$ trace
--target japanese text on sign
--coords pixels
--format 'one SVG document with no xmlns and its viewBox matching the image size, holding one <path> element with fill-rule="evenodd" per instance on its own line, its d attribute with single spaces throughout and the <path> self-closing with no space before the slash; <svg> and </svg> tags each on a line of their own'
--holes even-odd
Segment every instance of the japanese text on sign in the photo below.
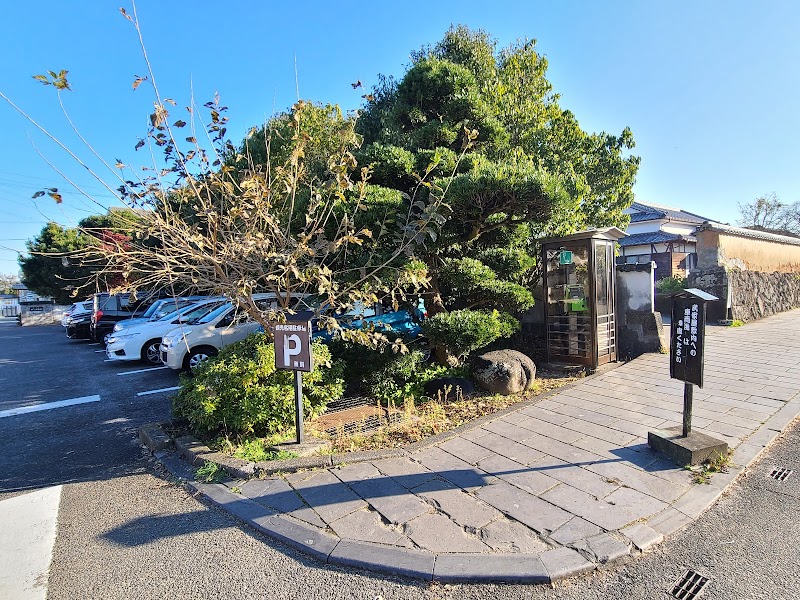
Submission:
<svg viewBox="0 0 800 600">
<path fill-rule="evenodd" d="M 309 372 L 313 370 L 313 358 L 311 350 L 311 327 L 308 321 L 290 321 L 284 324 L 275 324 L 274 329 L 276 368 Z"/>
<path fill-rule="evenodd" d="M 671 352 L 670 371 L 671 377 L 702 386 L 703 368 L 703 344 L 705 313 L 705 305 L 703 301 L 696 298 L 676 298 L 673 307 L 671 337 Z"/>
<path fill-rule="evenodd" d="M 676 337 L 675 362 L 682 363 L 685 359 L 686 355 L 693 357 L 697 357 L 698 329 L 698 317 L 699 307 L 698 303 L 693 303 L 691 306 L 684 309 L 683 318 L 679 323 L 676 329 Z"/>
</svg>

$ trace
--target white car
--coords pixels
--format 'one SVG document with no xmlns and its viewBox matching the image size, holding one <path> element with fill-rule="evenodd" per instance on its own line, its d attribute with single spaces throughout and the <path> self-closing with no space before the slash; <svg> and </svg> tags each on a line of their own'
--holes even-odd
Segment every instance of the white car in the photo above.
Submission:
<svg viewBox="0 0 800 600">
<path fill-rule="evenodd" d="M 171 369 L 191 371 L 208 358 L 216 355 L 221 348 L 243 339 L 258 330 L 261 326 L 258 322 L 250 320 L 244 312 L 237 309 L 230 303 L 226 303 L 210 313 L 194 321 L 183 324 L 164 335 L 160 348 L 161 361 Z M 278 305 L 275 294 L 256 294 L 252 297 L 263 308 L 277 308 Z"/>
<path fill-rule="evenodd" d="M 73 303 L 65 312 L 61 322 L 62 326 L 67 327 L 72 323 L 71 318 L 89 314 L 93 311 L 93 305 L 91 301 L 81 302 Z"/>
<path fill-rule="evenodd" d="M 159 320 L 141 322 L 130 326 L 109 335 L 106 348 L 106 353 L 109 359 L 123 361 L 135 361 L 139 360 L 156 365 L 161 365 L 159 348 L 163 336 L 178 325 L 196 320 L 211 312 L 225 303 L 225 298 L 209 298 L 204 300 L 200 300 L 175 312 L 171 312 Z"/>
<path fill-rule="evenodd" d="M 113 333 L 115 333 L 132 326 L 147 322 L 158 321 L 166 317 L 172 313 L 194 303 L 209 298 L 208 296 L 193 296 L 187 297 L 166 298 L 155 301 L 141 316 L 125 319 L 116 323 L 113 329 Z"/>
</svg>

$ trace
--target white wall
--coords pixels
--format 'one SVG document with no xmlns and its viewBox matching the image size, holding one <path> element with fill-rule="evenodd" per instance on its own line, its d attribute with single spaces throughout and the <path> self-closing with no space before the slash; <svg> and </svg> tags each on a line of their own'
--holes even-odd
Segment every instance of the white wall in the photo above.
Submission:
<svg viewBox="0 0 800 600">
<path fill-rule="evenodd" d="M 628 271 L 618 268 L 617 273 L 618 299 L 619 303 L 618 311 L 632 310 L 650 312 L 654 311 L 654 280 L 655 264 L 651 263 L 649 269 L 635 270 Z"/>
</svg>

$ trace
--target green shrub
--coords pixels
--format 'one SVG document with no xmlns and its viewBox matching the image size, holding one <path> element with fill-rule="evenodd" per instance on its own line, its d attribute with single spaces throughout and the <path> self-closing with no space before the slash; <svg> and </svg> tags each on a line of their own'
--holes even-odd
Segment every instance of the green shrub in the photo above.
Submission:
<svg viewBox="0 0 800 600">
<path fill-rule="evenodd" d="M 426 320 L 423 324 L 423 331 L 433 345 L 443 346 L 456 357 L 463 357 L 473 351 L 484 347 L 502 337 L 510 337 L 520 328 L 519 321 L 511 315 L 496 311 L 457 310 L 447 313 L 440 313 Z"/>
<path fill-rule="evenodd" d="M 670 276 L 659 280 L 655 284 L 656 290 L 661 293 L 673 293 L 685 289 L 687 285 L 687 278 L 678 276 Z"/>
<path fill-rule="evenodd" d="M 253 434 L 271 434 L 284 431 L 294 424 L 294 402 L 293 371 L 275 369 L 274 344 L 262 333 L 257 333 L 220 351 L 218 356 L 203 363 L 192 378 L 183 377 L 181 389 L 172 404 L 175 415 L 185 417 L 195 431 L 219 431 L 237 436 Z M 304 415 L 310 417 L 323 412 L 327 403 L 341 397 L 344 390 L 341 364 L 331 362 L 330 352 L 324 344 L 317 342 L 312 345 L 315 367 L 313 372 L 303 374 Z"/>
<path fill-rule="evenodd" d="M 344 380 L 349 383 L 361 386 L 366 376 L 373 372 L 383 369 L 395 356 L 390 348 L 378 350 L 356 343 L 343 340 L 339 338 L 334 338 L 327 343 L 333 357 L 336 361 L 340 361 L 343 366 Z M 387 337 L 393 341 L 391 333 Z"/>
<path fill-rule="evenodd" d="M 368 395 L 388 405 L 402 405 L 406 398 L 412 397 L 416 401 L 421 399 L 424 395 L 424 386 L 429 380 L 445 375 L 447 368 L 436 365 L 426 365 L 423 353 L 417 350 L 402 354 L 395 354 L 379 369 L 375 369 L 366 376 L 363 381 L 363 389 Z"/>
<path fill-rule="evenodd" d="M 468 370 L 463 367 L 451 370 L 439 365 L 426 364 L 424 352 L 413 350 L 404 354 L 394 353 L 388 349 L 383 352 L 341 340 L 332 340 L 329 344 L 333 356 L 344 365 L 345 380 L 359 386 L 362 393 L 387 405 L 401 406 L 407 398 L 412 397 L 416 403 L 424 398 L 424 384 L 437 377 L 469 377 Z"/>
</svg>

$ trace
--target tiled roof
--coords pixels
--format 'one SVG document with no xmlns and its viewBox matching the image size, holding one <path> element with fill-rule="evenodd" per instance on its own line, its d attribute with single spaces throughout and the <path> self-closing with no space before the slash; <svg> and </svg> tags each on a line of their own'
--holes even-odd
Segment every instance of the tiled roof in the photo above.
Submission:
<svg viewBox="0 0 800 600">
<path fill-rule="evenodd" d="M 634 202 L 630 208 L 639 212 L 631 214 L 631 222 L 639 222 L 651 220 L 666 219 L 674 221 L 680 221 L 699 224 L 710 220 L 710 219 L 683 210 L 646 204 L 639 202 Z"/>
<path fill-rule="evenodd" d="M 759 230 L 732 226 L 715 222 L 706 222 L 698 227 L 698 231 L 709 230 L 742 237 L 761 240 L 792 245 L 800 245 L 800 238 L 779 235 Z M 626 239 L 619 242 L 626 241 L 630 238 L 625 238 Z"/>
<path fill-rule="evenodd" d="M 625 238 L 619 240 L 618 243 L 623 247 L 640 245 L 658 243 L 681 240 L 691 242 L 695 242 L 696 238 L 684 235 L 659 231 L 651 232 L 632 234 Z"/>
</svg>

